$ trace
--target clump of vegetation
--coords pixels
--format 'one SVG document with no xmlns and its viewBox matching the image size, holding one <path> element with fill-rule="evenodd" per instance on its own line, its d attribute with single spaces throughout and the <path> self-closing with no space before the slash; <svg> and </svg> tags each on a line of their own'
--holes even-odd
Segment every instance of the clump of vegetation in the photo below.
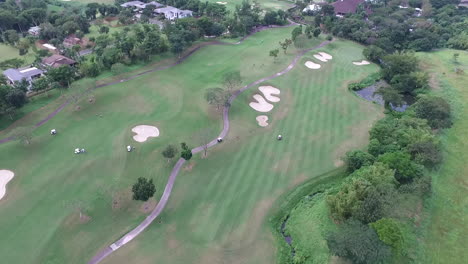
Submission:
<svg viewBox="0 0 468 264">
<path fill-rule="evenodd" d="M 136 183 L 132 186 L 133 198 L 135 200 L 147 201 L 149 198 L 153 197 L 154 194 L 156 190 L 155 186 L 152 179 L 149 180 L 145 178 L 141 177 L 139 177 Z"/>
<path fill-rule="evenodd" d="M 353 91 L 357 91 L 365 88 L 374 84 L 381 79 L 381 76 L 379 72 L 377 72 L 371 74 L 362 80 L 358 82 L 351 83 L 348 85 L 348 89 Z"/>
</svg>

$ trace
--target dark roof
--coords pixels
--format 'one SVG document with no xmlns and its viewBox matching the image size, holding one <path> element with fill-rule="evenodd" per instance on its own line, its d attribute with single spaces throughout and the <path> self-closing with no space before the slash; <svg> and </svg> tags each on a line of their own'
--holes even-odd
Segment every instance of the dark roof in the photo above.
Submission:
<svg viewBox="0 0 468 264">
<path fill-rule="evenodd" d="M 75 61 L 62 55 L 55 54 L 51 56 L 43 59 L 42 62 L 44 64 L 50 67 L 57 68 L 63 65 L 72 65 L 76 63 Z"/>
<path fill-rule="evenodd" d="M 331 4 L 333 7 L 334 5 L 335 13 L 338 14 L 344 14 L 355 13 L 357 9 L 358 5 L 365 2 L 365 0 L 338 0 L 338 1 Z"/>
<path fill-rule="evenodd" d="M 26 79 L 39 75 L 43 73 L 43 71 L 35 67 L 31 67 L 29 68 L 11 69 L 11 68 L 4 71 L 3 74 L 9 79 L 14 82 L 19 81 L 23 80 L 21 79 Z"/>
</svg>

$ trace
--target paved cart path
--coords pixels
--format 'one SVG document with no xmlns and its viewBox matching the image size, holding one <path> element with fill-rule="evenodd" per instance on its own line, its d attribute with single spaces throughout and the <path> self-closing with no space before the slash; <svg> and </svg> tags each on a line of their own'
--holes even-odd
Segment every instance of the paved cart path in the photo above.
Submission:
<svg viewBox="0 0 468 264">
<path fill-rule="evenodd" d="M 88 264 L 97 264 L 114 251 L 132 240 L 142 232 L 157 218 L 164 208 L 169 198 L 176 178 L 181 168 L 186 163 L 184 159 L 180 158 L 175 165 L 170 175 L 162 196 L 154 210 L 146 218 L 146 219 L 116 242 L 107 247 L 102 250 L 89 261 Z M 306 53 L 312 50 L 320 48 L 331 42 L 329 41 L 324 41 L 316 47 L 301 51 L 285 69 L 272 75 L 258 80 L 245 86 L 233 93 L 233 94 L 229 99 L 229 105 L 223 109 L 223 129 L 217 138 L 214 139 L 206 145 L 203 145 L 192 149 L 192 153 L 195 154 L 201 152 L 206 148 L 212 147 L 218 144 L 218 138 L 224 139 L 228 133 L 230 128 L 229 115 L 230 106 L 235 99 L 244 91 L 250 88 L 266 81 L 271 80 L 288 72 L 296 66 L 300 58 Z"/>
</svg>

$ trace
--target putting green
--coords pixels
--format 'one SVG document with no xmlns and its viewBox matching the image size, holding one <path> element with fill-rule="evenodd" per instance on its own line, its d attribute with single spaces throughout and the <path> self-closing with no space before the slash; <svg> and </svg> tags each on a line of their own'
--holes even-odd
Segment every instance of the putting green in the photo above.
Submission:
<svg viewBox="0 0 468 264">
<path fill-rule="evenodd" d="M 264 30 L 236 46 L 210 46 L 201 49 L 183 63 L 165 71 L 152 73 L 124 83 L 98 89 L 94 93 L 96 101 L 90 104 L 84 99 L 77 104 L 82 108 L 76 112 L 75 105 L 70 105 L 43 126 L 36 130 L 31 145 L 25 146 L 13 141 L 0 146 L 0 167 L 8 167 L 17 175 L 8 185 L 8 196 L 0 202 L 0 225 L 3 231 L 0 243 L 0 255 L 5 263 L 83 263 L 92 257 L 98 250 L 110 244 L 140 222 L 147 215 L 141 209 L 141 203 L 131 200 L 130 187 L 138 177 L 153 178 L 157 189 L 155 200 L 160 196 L 174 161 L 167 163 L 160 153 L 166 145 L 185 141 L 192 147 L 201 144 L 197 136 L 198 131 L 209 129 L 209 138 L 214 138 L 221 129 L 221 115 L 203 99 L 205 89 L 220 86 L 223 73 L 234 70 L 240 70 L 246 84 L 282 70 L 291 62 L 297 51 L 292 47 L 286 55 L 281 54 L 275 64 L 267 51 L 278 47 L 278 42 L 290 36 L 291 28 Z M 244 263 L 273 263 L 275 242 L 263 224 L 268 210 L 278 196 L 299 182 L 334 168 L 345 150 L 365 144 L 369 125 L 379 117 L 380 108 L 362 101 L 347 91 L 346 82 L 357 79 L 377 70 L 377 66 L 353 67 L 352 62 L 361 59 L 361 47 L 351 42 L 338 41 L 321 50 L 333 55 L 333 60 L 323 64 L 321 69 L 312 71 L 304 66 L 305 60 L 313 60 L 312 53 L 307 54 L 292 71 L 263 85 L 271 85 L 281 90 L 281 100 L 268 115 L 270 125 L 265 128 L 258 127 L 255 117 L 259 114 L 247 106 L 257 88 L 247 91 L 235 101 L 231 110 L 231 130 L 223 143 L 209 151 L 207 158 L 194 157 L 178 177 L 171 198 L 159 221 L 155 221 L 142 235 L 110 256 L 104 263 L 146 263 L 156 259 L 162 263 L 219 263 L 221 259 L 235 259 Z M 133 142 L 131 128 L 141 123 L 158 127 L 160 135 L 143 143 Z M 77 147 L 86 149 L 88 153 L 76 155 L 72 151 Z M 314 38 L 308 45 L 312 48 L 323 40 Z M 125 150 L 128 144 L 137 147 L 131 154 Z M 55 137 L 48 134 L 53 127 L 59 132 Z M 275 136 L 282 133 L 285 140 L 278 142 Z M 79 209 L 85 214 L 80 219 Z"/>
</svg>

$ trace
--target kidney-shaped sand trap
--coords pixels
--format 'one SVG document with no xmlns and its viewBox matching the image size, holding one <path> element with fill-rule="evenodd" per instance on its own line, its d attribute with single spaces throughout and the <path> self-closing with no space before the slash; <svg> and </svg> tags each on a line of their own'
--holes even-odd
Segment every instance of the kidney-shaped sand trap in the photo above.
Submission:
<svg viewBox="0 0 468 264">
<path fill-rule="evenodd" d="M 14 177 L 14 173 L 12 171 L 6 170 L 0 170 L 0 200 L 3 198 L 6 193 L 6 186 L 9 181 Z"/>
<path fill-rule="evenodd" d="M 267 102 L 261 95 L 257 94 L 256 94 L 252 97 L 258 102 L 253 102 L 249 103 L 249 106 L 253 108 L 255 110 L 259 112 L 268 112 L 272 110 L 273 109 L 273 105 Z"/>
<path fill-rule="evenodd" d="M 258 89 L 261 91 L 266 99 L 271 102 L 279 102 L 280 100 L 280 98 L 273 95 L 278 95 L 280 94 L 280 90 L 274 87 L 270 86 L 260 86 Z"/>
<path fill-rule="evenodd" d="M 331 60 L 333 58 L 330 54 L 323 52 L 319 52 L 320 55 L 327 60 Z"/>
<path fill-rule="evenodd" d="M 307 61 L 305 64 L 305 66 L 311 69 L 318 69 L 322 66 L 319 64 L 317 64 L 311 61 Z"/>
<path fill-rule="evenodd" d="M 323 62 L 327 62 L 327 59 L 321 55 L 319 54 L 314 54 L 313 56 L 317 59 Z"/>
<path fill-rule="evenodd" d="M 267 121 L 268 121 L 268 116 L 264 115 L 260 115 L 256 117 L 256 119 L 258 123 L 259 126 L 264 127 L 265 127 L 269 125 Z"/>
<path fill-rule="evenodd" d="M 364 65 L 368 65 L 371 63 L 365 60 L 360 61 L 362 62 L 353 62 L 354 65 L 360 66 Z"/>
<path fill-rule="evenodd" d="M 219 1 L 215 3 L 217 3 L 218 4 L 225 5 L 228 3 L 226 2 L 221 2 Z"/>
<path fill-rule="evenodd" d="M 131 131 L 137 134 L 133 136 L 133 139 L 138 142 L 144 142 L 150 137 L 158 137 L 159 135 L 159 131 L 157 127 L 145 125 L 141 125 L 134 127 Z"/>
</svg>

